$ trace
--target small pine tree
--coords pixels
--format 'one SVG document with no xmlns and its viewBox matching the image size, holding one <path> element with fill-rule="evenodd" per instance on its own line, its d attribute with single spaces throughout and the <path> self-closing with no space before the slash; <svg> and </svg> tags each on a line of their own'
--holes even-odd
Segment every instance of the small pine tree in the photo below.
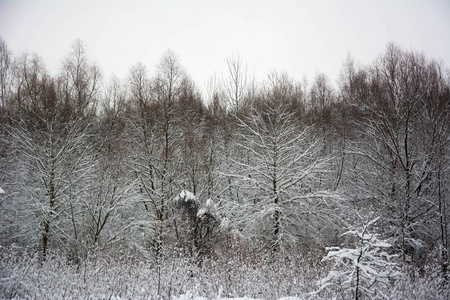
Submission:
<svg viewBox="0 0 450 300">
<path fill-rule="evenodd" d="M 322 260 L 335 262 L 327 277 L 323 279 L 319 282 L 320 288 L 316 293 L 327 291 L 333 294 L 341 293 L 343 298 L 352 298 L 356 300 L 367 298 L 373 299 L 379 297 L 383 298 L 383 292 L 392 284 L 392 280 L 400 275 L 395 259 L 398 256 L 389 254 L 385 251 L 392 245 L 381 239 L 378 234 L 369 233 L 369 227 L 375 223 L 378 218 L 368 222 L 363 222 L 361 229 L 347 231 L 343 236 L 349 236 L 355 238 L 355 248 L 348 248 L 332 247 L 326 249 L 330 252 Z"/>
</svg>

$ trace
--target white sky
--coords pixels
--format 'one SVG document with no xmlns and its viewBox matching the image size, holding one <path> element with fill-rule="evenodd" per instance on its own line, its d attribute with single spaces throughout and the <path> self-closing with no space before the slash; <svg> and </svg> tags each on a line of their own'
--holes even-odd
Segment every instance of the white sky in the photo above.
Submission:
<svg viewBox="0 0 450 300">
<path fill-rule="evenodd" d="M 271 70 L 285 71 L 298 81 L 305 76 L 310 82 L 319 71 L 327 74 L 332 82 L 336 82 L 343 62 L 350 53 L 357 62 L 363 64 L 370 62 L 383 51 L 388 42 L 394 42 L 404 48 L 424 52 L 427 57 L 441 60 L 450 68 L 450 0 L 405 0 L 277 1 L 252 0 L 205 1 L 83 0 L 0 0 L 0 33 L 13 53 L 18 55 L 25 51 L 35 52 L 42 56 L 51 74 L 56 74 L 75 39 L 80 38 L 85 44 L 88 57 L 99 65 L 106 80 L 113 74 L 124 80 L 131 66 L 139 62 L 144 63 L 152 75 L 158 61 L 167 49 L 174 51 L 189 74 L 202 90 L 208 79 L 215 73 L 219 76 L 226 73 L 226 57 L 238 52 L 250 70 L 260 82 Z"/>
</svg>

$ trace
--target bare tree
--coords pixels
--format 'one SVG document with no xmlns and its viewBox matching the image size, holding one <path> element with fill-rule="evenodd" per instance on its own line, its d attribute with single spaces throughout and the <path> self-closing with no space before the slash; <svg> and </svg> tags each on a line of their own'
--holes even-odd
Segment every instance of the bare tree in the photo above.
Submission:
<svg viewBox="0 0 450 300">
<path fill-rule="evenodd" d="M 7 46 L 6 41 L 2 38 L 0 38 L 0 110 L 5 111 L 8 102 L 11 95 L 11 91 L 13 63 L 12 59 L 12 55 Z"/>
<path fill-rule="evenodd" d="M 260 96 L 260 101 L 261 99 L 263 104 L 268 98 L 270 102 L 271 101 L 276 101 L 284 103 L 288 108 L 291 111 L 295 114 L 296 119 L 300 122 L 304 118 L 305 108 L 305 94 L 301 84 L 296 82 L 285 72 L 281 73 L 274 71 L 268 75 Z"/>
<path fill-rule="evenodd" d="M 228 96 L 229 110 L 236 112 L 242 108 L 247 89 L 248 82 L 247 71 L 247 67 L 243 65 L 241 57 L 238 54 L 229 56 L 227 59 L 228 73 L 227 79 L 224 79 L 224 84 L 225 90 Z"/>
<path fill-rule="evenodd" d="M 99 68 L 93 64 L 88 60 L 83 42 L 80 40 L 76 40 L 73 44 L 69 56 L 64 60 L 59 82 L 60 80 L 60 96 L 66 101 L 66 107 L 70 107 L 73 111 L 72 114 L 78 116 L 85 116 L 95 114 L 97 103 L 96 98 L 99 87 L 101 75 Z"/>
<path fill-rule="evenodd" d="M 226 94 L 221 85 L 221 83 L 215 73 L 208 81 L 206 86 L 207 92 L 207 96 L 208 106 L 211 112 L 215 115 L 224 114 L 226 107 Z"/>
<path fill-rule="evenodd" d="M 154 94 L 154 98 L 159 106 L 160 118 L 158 126 L 162 136 L 163 154 L 163 159 L 161 168 L 162 182 L 161 188 L 162 192 L 161 205 L 162 213 L 164 213 L 165 207 L 164 201 L 174 198 L 173 192 L 169 183 L 173 181 L 173 173 L 174 169 L 169 166 L 179 145 L 179 141 L 180 133 L 174 125 L 174 120 L 177 116 L 179 107 L 175 105 L 180 96 L 182 82 L 185 75 L 184 71 L 174 53 L 168 50 L 163 56 L 158 65 L 158 72 L 155 79 Z"/>
<path fill-rule="evenodd" d="M 14 109 L 14 114 L 17 116 L 29 110 L 34 106 L 39 104 L 38 98 L 43 87 L 40 83 L 45 80 L 48 80 L 48 75 L 44 64 L 41 57 L 36 54 L 31 54 L 24 52 L 15 62 L 14 74 L 16 94 L 15 92 Z"/>
<path fill-rule="evenodd" d="M 328 77 L 324 74 L 320 74 L 316 76 L 316 77 L 311 88 L 310 95 L 311 106 L 312 114 L 312 118 L 313 122 L 317 122 L 324 132 L 325 134 L 325 124 L 330 123 L 330 105 L 332 104 L 334 97 L 334 92 L 329 81 Z"/>
</svg>

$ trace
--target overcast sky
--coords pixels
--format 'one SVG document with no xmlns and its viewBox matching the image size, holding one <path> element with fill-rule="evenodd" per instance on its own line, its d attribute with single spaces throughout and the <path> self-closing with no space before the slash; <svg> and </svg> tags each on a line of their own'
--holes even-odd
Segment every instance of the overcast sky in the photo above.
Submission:
<svg viewBox="0 0 450 300">
<path fill-rule="evenodd" d="M 394 42 L 406 49 L 422 51 L 429 57 L 442 60 L 446 67 L 450 68 L 450 0 L 406 0 L 281 1 L 237 1 L 206 1 L 70 0 L 59 1 L 29 0 L 0 0 L 0 34 L 5 40 L 10 50 L 17 55 L 25 51 L 38 53 L 44 60 L 51 74 L 56 74 L 75 39 L 80 38 L 85 44 L 88 57 L 99 65 L 106 79 L 114 74 L 123 80 L 131 67 L 138 62 L 145 63 L 151 75 L 165 50 L 170 49 L 177 55 L 181 63 L 200 88 L 204 88 L 206 81 L 215 73 L 220 76 L 226 72 L 226 58 L 234 53 L 238 53 L 259 82 L 272 70 L 285 71 L 296 80 L 302 80 L 304 75 L 310 81 L 320 72 L 327 74 L 332 82 L 336 82 L 343 62 L 349 54 L 359 63 L 364 64 L 370 62 L 385 49 L 387 42 Z"/>
</svg>

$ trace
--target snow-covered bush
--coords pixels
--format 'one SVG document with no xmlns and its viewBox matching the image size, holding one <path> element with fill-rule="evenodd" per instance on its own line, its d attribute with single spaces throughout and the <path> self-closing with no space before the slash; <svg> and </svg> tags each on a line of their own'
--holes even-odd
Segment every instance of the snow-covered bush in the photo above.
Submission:
<svg viewBox="0 0 450 300">
<path fill-rule="evenodd" d="M 440 258 L 440 253 L 439 249 L 434 249 L 429 252 L 427 264 L 424 267 L 420 268 L 411 264 L 406 266 L 403 273 L 396 282 L 395 286 L 387 292 L 388 299 L 408 299 L 412 300 L 427 299 L 450 299 L 450 289 L 449 282 L 446 281 L 442 273 L 442 268 Z"/>
<path fill-rule="evenodd" d="M 175 206 L 179 208 L 183 217 L 179 220 L 177 225 L 180 237 L 179 239 L 186 239 L 186 240 L 183 246 L 188 248 L 191 255 L 196 256 L 197 259 L 200 259 L 206 254 L 211 251 L 213 246 L 218 242 L 218 238 L 221 232 L 220 223 L 220 219 L 218 215 L 216 207 L 211 199 L 207 200 L 204 206 L 201 206 L 195 195 L 189 191 L 183 190 L 179 195 L 174 198 Z"/>
</svg>

